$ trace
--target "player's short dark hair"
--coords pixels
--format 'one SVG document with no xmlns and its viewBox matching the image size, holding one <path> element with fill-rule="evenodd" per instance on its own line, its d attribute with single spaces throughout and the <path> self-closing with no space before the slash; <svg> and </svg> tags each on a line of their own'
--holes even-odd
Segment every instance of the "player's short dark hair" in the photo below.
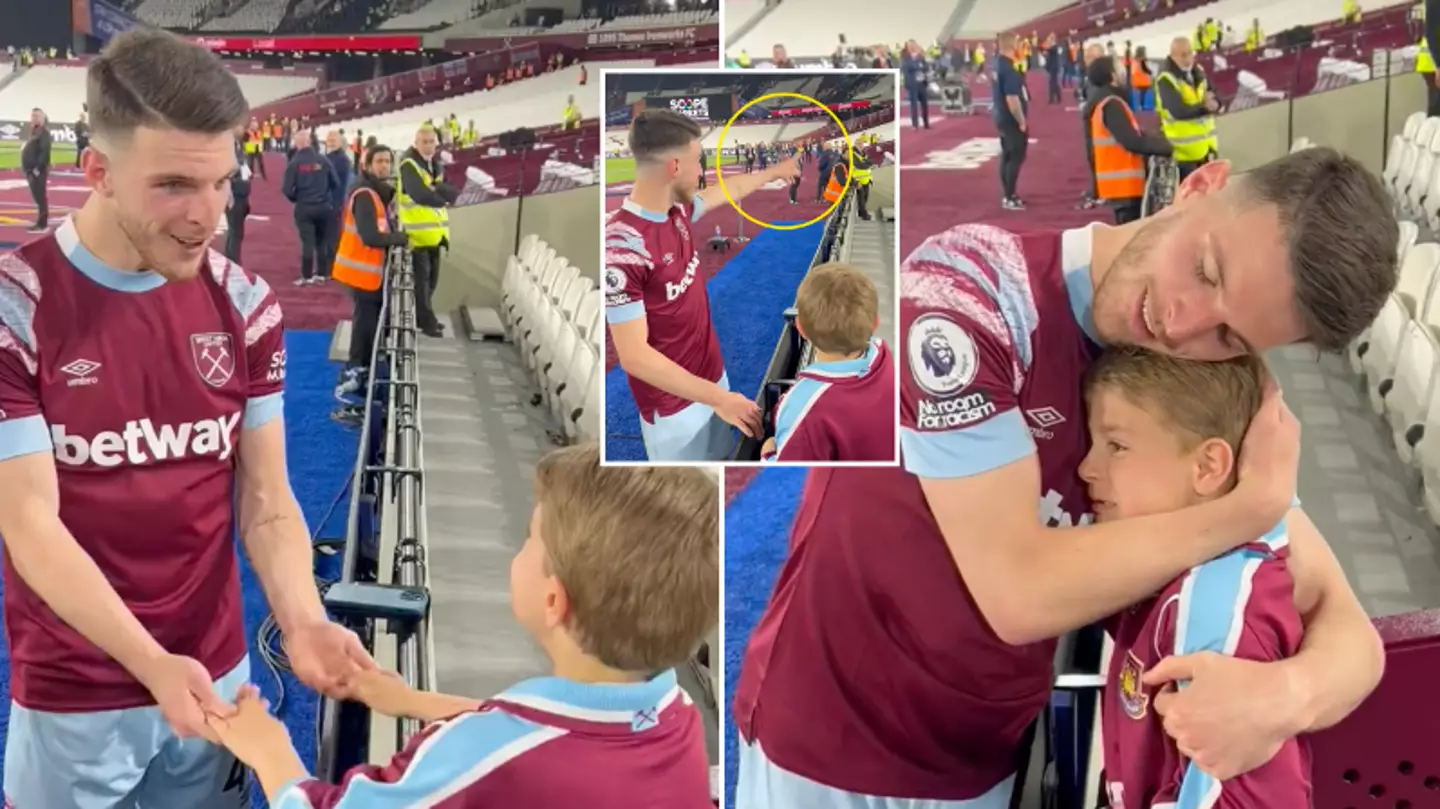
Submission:
<svg viewBox="0 0 1440 809">
<path fill-rule="evenodd" d="M 138 27 L 111 40 L 87 68 L 87 103 L 91 111 L 91 128 L 97 137 L 125 137 L 141 126 L 208 134 L 230 132 L 244 121 L 250 110 L 236 78 L 213 53 L 165 31 Z"/>
<path fill-rule="evenodd" d="M 662 109 L 646 109 L 636 115 L 631 125 L 629 135 L 629 148 L 636 162 L 646 162 L 660 159 L 664 156 L 685 148 L 693 141 L 700 140 L 704 134 L 700 125 L 694 120 L 678 113 Z"/>
<path fill-rule="evenodd" d="M 1295 289 L 1295 304 L 1304 323 L 1307 341 L 1322 351 L 1339 352 L 1373 322 L 1398 281 L 1398 223 L 1381 180 L 1357 160 L 1332 148 L 1314 147 L 1279 158 L 1242 175 L 1238 187 L 1245 200 L 1277 207 Z"/>
</svg>

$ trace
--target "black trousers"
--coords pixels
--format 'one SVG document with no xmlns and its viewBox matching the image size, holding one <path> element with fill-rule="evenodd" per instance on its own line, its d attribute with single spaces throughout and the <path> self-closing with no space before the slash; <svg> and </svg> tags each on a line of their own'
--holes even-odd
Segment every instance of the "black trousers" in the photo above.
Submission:
<svg viewBox="0 0 1440 809">
<path fill-rule="evenodd" d="M 35 173 L 26 172 L 26 177 L 29 189 L 37 211 L 35 226 L 40 229 L 48 226 L 48 203 L 46 183 L 48 178 L 48 168 Z"/>
<path fill-rule="evenodd" d="M 699 177 L 699 189 L 703 190 L 707 188 L 706 168 L 702 166 Z"/>
<path fill-rule="evenodd" d="M 241 263 L 241 251 L 244 238 L 246 222 L 250 209 L 249 197 L 242 197 L 237 199 L 226 211 L 227 232 L 224 253 L 232 262 Z"/>
<path fill-rule="evenodd" d="M 307 279 L 320 275 L 327 275 L 331 260 L 330 254 L 331 248 L 329 233 L 334 217 L 333 211 L 328 205 L 322 206 L 297 205 L 294 212 L 294 220 L 301 244 L 301 277 Z"/>
<path fill-rule="evenodd" d="M 1001 152 L 999 167 L 1003 198 L 1008 199 L 1017 198 L 1017 189 L 1018 181 L 1028 149 L 1028 135 L 1011 122 L 999 125 Z"/>
<path fill-rule="evenodd" d="M 89 137 L 77 137 L 76 144 L 76 155 L 75 166 L 78 170 L 81 166 L 81 160 L 84 152 L 89 146 Z"/>
<path fill-rule="evenodd" d="M 432 303 L 434 291 L 438 285 L 439 279 L 441 248 L 436 247 L 412 249 L 417 320 L 417 326 L 422 330 L 429 330 L 438 326 L 439 322 L 434 312 Z"/>
<path fill-rule="evenodd" d="M 269 179 L 266 175 L 265 168 L 264 154 L 261 152 L 247 153 L 247 163 L 253 174 L 260 176 L 263 179 Z"/>
<path fill-rule="evenodd" d="M 907 84 L 905 89 L 910 109 L 910 114 L 913 128 L 930 128 L 928 101 L 928 88 L 923 85 L 916 86 Z"/>
<path fill-rule="evenodd" d="M 869 220 L 871 217 L 868 211 L 867 204 L 871 186 L 867 184 L 858 186 L 856 190 L 856 203 L 858 207 L 857 216 L 863 220 Z"/>
<path fill-rule="evenodd" d="M 1061 103 L 1062 99 L 1061 86 L 1061 77 L 1059 71 L 1049 73 L 1048 100 L 1051 104 Z"/>
<path fill-rule="evenodd" d="M 383 300 L 383 290 L 365 291 L 351 288 L 350 292 L 353 300 L 352 326 L 347 365 L 352 368 L 369 369 L 375 340 L 378 329 Z"/>
<path fill-rule="evenodd" d="M 797 196 L 801 181 L 800 177 L 798 176 L 793 180 L 791 181 L 789 189 L 789 199 L 791 203 L 797 203 Z"/>
<path fill-rule="evenodd" d="M 1122 225 L 1140 219 L 1142 214 L 1143 199 L 1138 198 L 1125 200 L 1111 201 L 1116 225 Z"/>
<path fill-rule="evenodd" d="M 1427 116 L 1433 116 L 1440 115 L 1440 88 L 1438 88 L 1433 80 L 1436 76 L 1432 74 L 1424 76 L 1427 92 Z"/>
</svg>

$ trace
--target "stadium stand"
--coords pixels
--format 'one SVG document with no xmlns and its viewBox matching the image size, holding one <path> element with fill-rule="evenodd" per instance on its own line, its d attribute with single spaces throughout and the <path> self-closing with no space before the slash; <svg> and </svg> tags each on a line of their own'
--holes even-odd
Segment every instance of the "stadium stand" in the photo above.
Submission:
<svg viewBox="0 0 1440 809">
<path fill-rule="evenodd" d="M 574 96 L 576 106 L 587 119 L 599 115 L 599 101 L 595 92 L 583 92 L 579 79 L 582 68 L 596 73 L 601 64 L 592 64 L 587 67 L 574 66 L 489 90 L 454 96 L 378 116 L 353 118 L 342 121 L 347 129 L 360 129 L 379 138 L 381 142 L 399 144 L 408 142 L 413 137 L 417 122 L 428 120 L 440 121 L 453 114 L 462 122 L 475 121 L 479 132 L 492 133 L 523 127 L 542 127 L 557 121 L 570 96 Z M 610 69 L 648 67 L 654 63 L 647 60 L 627 60 L 601 63 Z"/>
<path fill-rule="evenodd" d="M 415 9 L 392 17 L 380 25 L 381 30 L 398 30 L 427 29 L 475 18 L 476 4 L 473 0 L 433 0 Z M 507 7 L 490 12 L 497 20 L 502 18 L 508 21 L 513 12 Z"/>
<path fill-rule="evenodd" d="M 37 64 L 15 77 L 0 93 L 0 120 L 22 120 L 28 117 L 30 110 L 37 107 L 47 110 L 58 119 L 69 119 L 79 112 L 85 100 L 85 69 L 82 63 Z M 298 93 L 314 89 L 317 80 L 312 76 L 237 72 L 237 78 L 246 97 L 254 107 Z"/>
<path fill-rule="evenodd" d="M 290 0 L 249 0 L 237 6 L 232 4 L 229 13 L 211 19 L 200 27 L 203 32 L 272 32 L 277 28 L 289 9 Z"/>
</svg>

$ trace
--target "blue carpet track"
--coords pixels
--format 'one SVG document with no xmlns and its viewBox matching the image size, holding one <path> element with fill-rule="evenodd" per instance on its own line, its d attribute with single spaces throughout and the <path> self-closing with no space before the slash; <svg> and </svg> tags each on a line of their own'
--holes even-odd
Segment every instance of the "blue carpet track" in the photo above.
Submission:
<svg viewBox="0 0 1440 809">
<path fill-rule="evenodd" d="M 754 397 L 758 392 L 782 329 L 784 311 L 794 305 L 797 287 L 808 271 L 825 228 L 824 221 L 799 230 L 781 231 L 767 228 L 744 247 L 707 284 L 713 322 L 732 389 Z M 605 433 L 607 461 L 642 461 L 647 459 L 640 435 L 639 415 L 624 371 L 617 366 L 606 375 Z"/>
<path fill-rule="evenodd" d="M 788 539 L 808 469 L 793 467 L 770 467 L 762 470 L 729 504 L 725 513 L 725 601 L 724 630 L 725 696 L 721 705 L 725 750 L 725 795 L 735 795 L 738 753 L 732 710 L 733 695 L 746 645 L 768 602 L 777 576 L 788 551 Z"/>
<path fill-rule="evenodd" d="M 321 539 L 343 537 L 348 496 L 338 503 L 323 526 L 317 524 L 329 510 L 354 468 L 357 434 L 333 422 L 328 416 L 335 403 L 331 393 L 339 368 L 327 359 L 331 332 L 291 331 L 286 334 L 287 364 L 286 422 L 291 485 L 313 533 Z M 316 754 L 316 694 L 288 674 L 283 674 L 285 698 L 280 713 L 306 766 L 313 767 Z M 256 633 L 270 610 L 247 559 L 242 552 L 242 592 L 253 679 L 274 704 L 279 693 L 273 673 L 265 666 L 255 644 Z M 0 648 L 0 762 L 3 758 L 4 733 L 8 726 L 9 700 L 9 650 Z M 253 806 L 264 808 L 267 802 L 257 794 Z"/>
</svg>

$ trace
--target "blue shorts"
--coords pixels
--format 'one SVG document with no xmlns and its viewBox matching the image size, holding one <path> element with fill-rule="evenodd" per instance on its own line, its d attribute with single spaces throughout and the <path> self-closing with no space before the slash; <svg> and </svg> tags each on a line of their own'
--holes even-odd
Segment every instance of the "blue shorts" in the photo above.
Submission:
<svg viewBox="0 0 1440 809">
<path fill-rule="evenodd" d="M 251 804 L 246 770 L 228 751 L 199 738 L 178 739 L 155 705 L 89 713 L 54 713 L 30 710 L 12 702 L 4 760 L 4 792 L 7 809 L 212 809 L 249 809 Z M 249 681 L 250 667 L 248 657 L 215 683 L 220 698 L 233 702 L 241 686 Z"/>
<path fill-rule="evenodd" d="M 1009 777 L 980 797 L 961 800 L 891 798 L 858 794 L 827 786 L 782 769 L 767 759 L 758 744 L 741 741 L 737 784 L 734 805 L 746 809 L 1009 809 L 1015 780 L 1014 776 Z"/>
<path fill-rule="evenodd" d="M 651 415 L 648 421 L 642 413 L 641 430 L 648 460 L 656 462 L 707 462 L 728 460 L 735 447 L 736 442 L 732 428 L 715 414 L 713 408 L 697 403 L 693 403 L 683 409 L 668 416 Z M 729 392 L 728 375 L 723 373 L 716 385 Z"/>
</svg>

